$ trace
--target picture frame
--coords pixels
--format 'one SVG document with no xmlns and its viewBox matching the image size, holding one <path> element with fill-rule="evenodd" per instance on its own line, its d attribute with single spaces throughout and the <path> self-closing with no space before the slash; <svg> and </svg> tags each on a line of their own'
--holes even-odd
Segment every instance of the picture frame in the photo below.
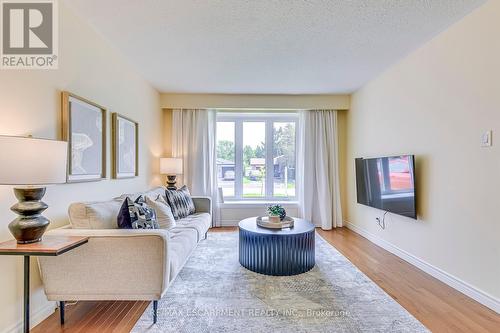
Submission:
<svg viewBox="0 0 500 333">
<path fill-rule="evenodd" d="M 68 142 L 68 155 L 67 182 L 83 182 L 98 181 L 106 179 L 106 155 L 107 135 L 106 131 L 107 127 L 107 112 L 106 108 L 85 98 L 76 95 L 67 91 L 62 91 L 62 140 Z"/>
<path fill-rule="evenodd" d="M 115 179 L 131 178 L 139 176 L 139 162 L 138 158 L 139 152 L 139 123 L 127 117 L 117 113 L 112 113 L 112 177 Z"/>
</svg>

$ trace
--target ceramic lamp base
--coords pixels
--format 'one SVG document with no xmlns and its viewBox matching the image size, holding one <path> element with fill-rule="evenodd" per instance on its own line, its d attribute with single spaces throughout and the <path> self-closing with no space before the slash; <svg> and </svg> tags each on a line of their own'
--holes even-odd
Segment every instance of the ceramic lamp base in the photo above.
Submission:
<svg viewBox="0 0 500 333">
<path fill-rule="evenodd" d="M 175 190 L 177 189 L 176 184 L 176 175 L 167 175 L 167 188 L 171 190 Z"/>
<path fill-rule="evenodd" d="M 9 229 L 12 234 L 19 244 L 24 244 L 37 242 L 41 240 L 43 234 L 50 223 L 48 219 L 40 214 L 49 207 L 41 200 L 45 193 L 46 189 L 44 186 L 39 188 L 15 188 L 14 193 L 19 202 L 14 205 L 10 209 L 20 216 L 9 224 Z"/>
</svg>

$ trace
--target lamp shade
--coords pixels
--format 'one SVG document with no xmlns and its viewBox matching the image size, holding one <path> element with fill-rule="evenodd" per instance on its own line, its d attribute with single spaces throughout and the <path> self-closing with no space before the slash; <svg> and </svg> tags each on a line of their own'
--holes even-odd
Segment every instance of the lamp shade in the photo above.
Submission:
<svg viewBox="0 0 500 333">
<path fill-rule="evenodd" d="M 181 158 L 160 158 L 160 173 L 163 174 L 182 174 L 183 168 L 183 163 Z"/>
<path fill-rule="evenodd" d="M 67 142 L 61 141 L 42 139 L 37 139 L 24 137 L 0 136 L 0 184 L 5 185 L 42 185 L 62 183 L 66 183 L 67 153 Z"/>
</svg>

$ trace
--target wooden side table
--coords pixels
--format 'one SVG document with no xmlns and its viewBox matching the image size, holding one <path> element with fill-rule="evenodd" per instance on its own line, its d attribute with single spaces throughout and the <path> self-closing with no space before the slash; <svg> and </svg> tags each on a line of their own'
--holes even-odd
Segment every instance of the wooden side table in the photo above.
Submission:
<svg viewBox="0 0 500 333">
<path fill-rule="evenodd" d="M 66 236 L 52 236 L 48 235 L 43 237 L 42 241 L 36 243 L 26 244 L 19 244 L 14 240 L 4 242 L 0 244 L 0 255 L 19 255 L 24 256 L 24 332 L 29 332 L 29 320 L 30 276 L 30 256 L 57 256 L 69 251 L 88 242 L 88 237 Z"/>
</svg>

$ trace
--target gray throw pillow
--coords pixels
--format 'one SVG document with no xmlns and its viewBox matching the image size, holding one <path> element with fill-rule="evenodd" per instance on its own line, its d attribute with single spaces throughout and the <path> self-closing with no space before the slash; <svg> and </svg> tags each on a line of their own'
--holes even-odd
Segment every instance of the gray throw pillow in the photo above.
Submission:
<svg viewBox="0 0 500 333">
<path fill-rule="evenodd" d="M 173 215 L 176 220 L 184 218 L 190 215 L 195 213 L 195 206 L 188 189 L 185 185 L 179 189 L 173 190 L 166 189 L 165 194 L 169 205 L 172 210 Z"/>
</svg>

